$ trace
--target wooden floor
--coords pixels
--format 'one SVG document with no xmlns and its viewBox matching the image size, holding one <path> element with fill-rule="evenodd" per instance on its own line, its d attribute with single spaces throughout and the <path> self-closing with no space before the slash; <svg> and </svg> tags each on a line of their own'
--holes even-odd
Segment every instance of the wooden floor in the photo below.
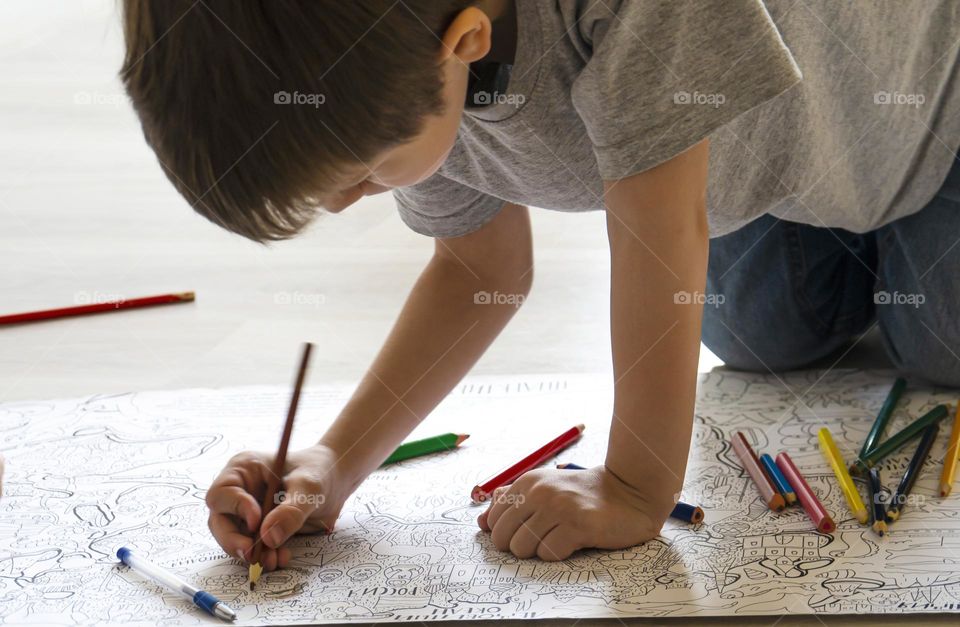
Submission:
<svg viewBox="0 0 960 627">
<path fill-rule="evenodd" d="M 194 214 L 167 182 L 141 137 L 136 120 L 115 78 L 122 54 L 116 4 L 110 0 L 3 0 L 0 9 L 0 312 L 9 313 L 114 297 L 192 290 L 199 295 L 195 304 L 12 327 L 0 329 L 0 401 L 67 397 L 144 389 L 289 383 L 299 342 L 312 339 L 318 346 L 312 380 L 357 380 L 375 354 L 409 288 L 432 251 L 431 241 L 404 228 L 389 196 L 366 199 L 340 216 L 328 216 L 298 240 L 265 248 L 220 231 Z M 599 213 L 575 215 L 534 211 L 537 274 L 533 293 L 514 321 L 474 370 L 478 373 L 610 371 L 607 250 L 603 216 Z M 873 339 L 868 339 L 837 366 L 884 366 Z M 819 620 L 786 618 L 736 622 L 748 624 L 821 624 Z M 704 350 L 701 370 L 720 364 Z M 828 625 L 860 624 L 860 620 L 828 618 Z"/>
</svg>

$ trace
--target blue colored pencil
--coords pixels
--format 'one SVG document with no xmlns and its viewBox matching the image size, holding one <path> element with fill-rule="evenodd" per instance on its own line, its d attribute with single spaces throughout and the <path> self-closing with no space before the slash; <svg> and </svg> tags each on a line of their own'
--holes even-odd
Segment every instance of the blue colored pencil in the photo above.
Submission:
<svg viewBox="0 0 960 627">
<path fill-rule="evenodd" d="M 774 485 L 784 498 L 788 506 L 796 503 L 798 499 L 794 490 L 771 456 L 767 454 L 761 454 L 760 459 L 761 465 L 770 477 Z"/>
</svg>

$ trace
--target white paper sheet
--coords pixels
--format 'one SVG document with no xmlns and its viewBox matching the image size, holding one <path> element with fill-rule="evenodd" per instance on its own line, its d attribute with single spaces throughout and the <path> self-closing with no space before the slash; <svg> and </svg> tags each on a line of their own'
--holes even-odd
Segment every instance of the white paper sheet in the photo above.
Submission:
<svg viewBox="0 0 960 627">
<path fill-rule="evenodd" d="M 474 522 L 482 507 L 470 504 L 471 487 L 578 422 L 589 425 L 582 440 L 557 459 L 591 466 L 603 461 L 611 406 L 611 386 L 603 377 L 557 375 L 472 379 L 460 386 L 414 436 L 463 431 L 473 436 L 459 450 L 404 462 L 376 472 L 349 501 L 333 535 L 297 538 L 293 567 L 264 576 L 255 593 L 248 591 L 245 566 L 221 553 L 206 528 L 205 488 L 229 456 L 243 448 L 275 449 L 290 390 L 268 387 L 135 393 L 75 400 L 0 404 L 0 444 L 9 462 L 0 512 L 0 622 L 197 624 L 216 622 L 188 603 L 116 563 L 116 548 L 126 545 L 220 597 L 238 612 L 241 624 L 281 624 L 354 620 L 365 622 L 506 618 L 669 616 L 804 613 L 960 612 L 960 495 L 941 500 L 935 494 L 952 416 L 948 418 L 909 505 L 886 539 L 879 539 L 849 516 L 841 493 L 817 447 L 816 430 L 828 424 L 842 451 L 857 452 L 891 383 L 891 374 L 850 371 L 782 377 L 714 373 L 701 380 L 694 445 L 683 499 L 704 506 L 707 523 L 695 527 L 671 520 L 658 539 L 625 551 L 585 551 L 561 563 L 520 560 L 496 550 Z M 730 433 L 745 430 L 760 452 L 788 451 L 840 525 L 833 535 L 819 534 L 799 506 L 777 515 L 766 509 L 727 444 Z M 303 401 L 294 436 L 296 446 L 314 441 L 351 392 L 348 386 L 311 387 Z M 895 416 L 890 433 L 938 402 L 955 403 L 955 395 L 911 386 Z M 914 444 L 884 466 L 884 484 L 894 487 L 913 449 Z"/>
</svg>

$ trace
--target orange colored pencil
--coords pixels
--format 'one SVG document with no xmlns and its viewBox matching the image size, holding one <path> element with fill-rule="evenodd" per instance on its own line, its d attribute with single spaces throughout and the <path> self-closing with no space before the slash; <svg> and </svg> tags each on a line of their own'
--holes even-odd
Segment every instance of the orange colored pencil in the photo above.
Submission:
<svg viewBox="0 0 960 627">
<path fill-rule="evenodd" d="M 778 491 L 770 478 L 763 469 L 757 456 L 743 434 L 737 431 L 731 440 L 731 444 L 743 467 L 752 479 L 763 499 L 772 511 L 782 511 L 785 507 L 785 499 Z"/>
<path fill-rule="evenodd" d="M 116 299 L 98 303 L 0 316 L 0 325 L 24 323 L 59 318 L 108 312 L 168 304 L 191 302 L 195 300 L 195 292 L 187 292 L 129 299 Z"/>
</svg>

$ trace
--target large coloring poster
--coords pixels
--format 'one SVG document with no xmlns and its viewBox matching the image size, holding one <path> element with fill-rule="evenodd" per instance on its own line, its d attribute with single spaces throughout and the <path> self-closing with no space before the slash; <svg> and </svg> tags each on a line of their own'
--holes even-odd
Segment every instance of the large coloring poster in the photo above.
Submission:
<svg viewBox="0 0 960 627">
<path fill-rule="evenodd" d="M 206 530 L 205 488 L 230 455 L 245 448 L 275 449 L 289 394 L 288 389 L 268 387 L 135 393 L 51 402 L 22 402 L 0 405 L 0 445 L 9 462 L 0 510 L 0 623 L 209 623 L 213 621 L 190 604 L 115 563 L 115 549 L 126 544 L 220 597 L 238 611 L 242 624 L 281 624 L 354 620 L 365 622 L 513 618 L 935 612 L 960 612 L 960 497 L 935 497 L 949 418 L 902 518 L 882 540 L 853 520 L 817 446 L 816 430 L 826 424 L 847 456 L 858 450 L 891 383 L 890 373 L 839 372 L 809 372 L 783 377 L 714 372 L 701 379 L 693 448 L 683 498 L 706 509 L 706 523 L 695 527 L 671 520 L 657 539 L 624 551 L 585 551 L 561 563 L 520 560 L 496 550 L 474 522 L 482 508 L 470 504 L 471 487 L 578 422 L 588 424 L 582 440 L 557 458 L 589 466 L 603 461 L 612 404 L 610 381 L 604 377 L 555 375 L 469 379 L 414 434 L 424 436 L 450 431 L 471 433 L 462 449 L 409 461 L 377 471 L 349 501 L 334 534 L 296 539 L 294 566 L 265 576 L 255 593 L 248 591 L 245 566 L 223 554 Z M 789 451 L 840 526 L 834 535 L 819 534 L 799 507 L 775 515 L 762 504 L 727 443 L 734 430 L 743 430 L 759 452 Z M 315 386 L 305 393 L 293 441 L 301 447 L 316 439 L 352 391 L 346 386 Z M 954 406 L 956 394 L 910 386 L 890 427 L 896 430 L 940 401 Z M 913 446 L 884 465 L 884 483 L 892 489 L 912 452 Z"/>
</svg>

